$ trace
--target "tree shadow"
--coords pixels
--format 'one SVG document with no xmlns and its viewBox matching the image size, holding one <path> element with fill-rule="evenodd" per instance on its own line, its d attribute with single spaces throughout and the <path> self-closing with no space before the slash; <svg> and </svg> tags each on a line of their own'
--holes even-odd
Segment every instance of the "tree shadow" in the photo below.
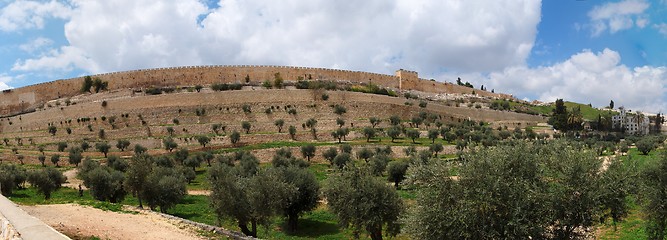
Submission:
<svg viewBox="0 0 667 240">
<path fill-rule="evenodd" d="M 320 221 L 309 219 L 299 219 L 298 226 L 298 230 L 295 232 L 289 232 L 285 231 L 287 228 L 287 222 L 282 222 L 281 227 L 287 236 L 292 236 L 310 238 L 317 238 L 323 236 L 330 235 L 334 235 L 340 233 L 339 225 L 333 223 Z"/>
<path fill-rule="evenodd" d="M 31 196 L 25 193 L 17 193 L 15 190 L 10 196 L 13 198 L 21 198 L 25 199 L 30 197 Z"/>
</svg>

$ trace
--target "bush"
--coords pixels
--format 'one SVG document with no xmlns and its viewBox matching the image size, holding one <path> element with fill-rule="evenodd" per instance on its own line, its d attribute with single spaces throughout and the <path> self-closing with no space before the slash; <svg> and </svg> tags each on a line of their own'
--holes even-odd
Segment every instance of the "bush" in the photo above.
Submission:
<svg viewBox="0 0 667 240">
<path fill-rule="evenodd" d="M 288 129 L 288 132 L 292 140 L 295 140 L 295 138 L 297 131 L 296 127 L 292 125 L 290 125 Z"/>
<path fill-rule="evenodd" d="M 69 145 L 65 142 L 59 142 L 57 145 L 57 149 L 59 152 L 63 152 L 67 147 Z"/>
<path fill-rule="evenodd" d="M 328 207 L 338 218 L 341 225 L 347 228 L 351 228 L 353 232 L 368 231 L 372 239 L 382 239 L 384 229 L 385 233 L 390 236 L 395 236 L 400 230 L 399 217 L 403 211 L 403 202 L 394 189 L 369 174 L 364 172 L 359 169 L 353 167 L 343 172 L 340 176 L 329 178 L 324 194 L 328 202 Z"/>
<path fill-rule="evenodd" d="M 127 193 L 122 186 L 126 176 L 121 172 L 108 167 L 100 166 L 86 173 L 83 177 L 85 186 L 90 189 L 91 194 L 96 200 L 103 201 L 109 201 L 112 203 L 116 203 L 122 201 Z"/>
<path fill-rule="evenodd" d="M 636 144 L 637 148 L 642 154 L 646 155 L 655 148 L 655 144 L 653 140 L 647 137 L 645 137 L 637 142 Z"/>
<path fill-rule="evenodd" d="M 14 165 L 2 164 L 4 165 L 0 165 L 0 188 L 2 195 L 6 196 L 10 196 L 14 189 L 20 188 L 27 179 L 27 174 L 25 170 Z"/>
<path fill-rule="evenodd" d="M 230 140 L 233 145 L 237 144 L 240 140 L 240 133 L 236 131 L 233 131 L 230 136 Z"/>
<path fill-rule="evenodd" d="M 165 213 L 170 208 L 177 204 L 186 194 L 186 180 L 182 175 L 182 174 L 174 169 L 160 167 L 156 167 L 146 178 L 146 180 L 143 195 L 147 203 L 152 210 L 154 210 L 158 207 L 160 208 L 160 212 Z"/>
<path fill-rule="evenodd" d="M 162 89 L 160 88 L 148 88 L 144 90 L 145 94 L 152 95 L 157 95 L 162 94 Z"/>
<path fill-rule="evenodd" d="M 252 126 L 250 122 L 246 121 L 242 121 L 241 125 L 243 129 L 244 129 L 246 134 L 249 134 L 249 132 Z"/>
<path fill-rule="evenodd" d="M 399 185 L 406 177 L 407 170 L 409 165 L 405 162 L 401 161 L 393 161 L 389 163 L 388 170 L 388 178 L 387 176 L 388 181 L 390 181 L 394 183 L 395 188 L 399 189 Z"/>
<path fill-rule="evenodd" d="M 67 178 L 59 171 L 51 167 L 47 167 L 42 169 L 33 171 L 28 174 L 28 181 L 33 187 L 37 188 L 37 191 L 45 196 L 45 199 L 50 199 L 52 192 L 61 187 L 62 184 L 66 182 Z"/>
<path fill-rule="evenodd" d="M 69 149 L 69 155 L 68 160 L 70 164 L 74 164 L 76 167 L 80 163 L 83 158 L 82 154 L 83 150 L 81 148 L 77 147 L 73 147 Z"/>
<path fill-rule="evenodd" d="M 346 108 L 343 106 L 337 104 L 337 105 L 334 106 L 334 113 L 338 115 L 342 115 L 342 114 L 346 113 Z"/>
</svg>

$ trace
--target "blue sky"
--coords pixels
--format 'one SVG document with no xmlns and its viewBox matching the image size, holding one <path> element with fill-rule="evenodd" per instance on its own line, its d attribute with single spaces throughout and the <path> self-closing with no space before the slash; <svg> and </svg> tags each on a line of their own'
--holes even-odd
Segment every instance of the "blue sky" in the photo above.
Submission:
<svg viewBox="0 0 667 240">
<path fill-rule="evenodd" d="M 372 0 L 362 1 L 291 0 L 277 1 L 245 0 L 189 0 L 171 1 L 137 0 L 96 1 L 76 0 L 18 1 L 0 0 L 0 89 L 19 87 L 42 82 L 91 74 L 145 68 L 188 65 L 230 64 L 284 65 L 350 69 L 390 74 L 398 68 L 417 70 L 421 77 L 452 82 L 458 77 L 489 89 L 512 94 L 519 98 L 549 102 L 557 98 L 603 106 L 614 100 L 617 105 L 650 112 L 667 112 L 667 0 L 616 0 L 612 1 L 574 0 L 515 0 L 511 1 L 461 0 Z"/>
</svg>

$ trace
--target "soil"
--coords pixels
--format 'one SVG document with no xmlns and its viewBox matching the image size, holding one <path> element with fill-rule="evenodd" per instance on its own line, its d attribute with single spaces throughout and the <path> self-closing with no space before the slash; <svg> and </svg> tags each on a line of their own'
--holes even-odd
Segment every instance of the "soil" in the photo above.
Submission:
<svg viewBox="0 0 667 240">
<path fill-rule="evenodd" d="M 154 239 L 205 239 L 199 236 L 195 228 L 163 217 L 150 211 L 138 210 L 128 207 L 126 208 L 133 213 L 121 213 L 102 210 L 90 207 L 73 204 L 58 204 L 52 205 L 20 206 L 26 211 L 62 233 L 75 239 L 87 239 L 93 236 L 103 239 L 141 239 L 145 240 Z"/>
</svg>

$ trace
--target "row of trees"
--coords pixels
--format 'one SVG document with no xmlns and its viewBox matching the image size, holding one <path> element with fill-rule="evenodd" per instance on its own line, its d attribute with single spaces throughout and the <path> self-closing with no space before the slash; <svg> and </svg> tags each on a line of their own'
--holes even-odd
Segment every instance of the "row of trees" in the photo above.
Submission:
<svg viewBox="0 0 667 240">
<path fill-rule="evenodd" d="M 257 227 L 261 225 L 268 226 L 274 216 L 285 216 L 288 231 L 292 232 L 298 229 L 298 218 L 305 212 L 313 210 L 318 204 L 321 194 L 326 198 L 329 209 L 337 215 L 341 225 L 352 229 L 357 238 L 362 231 L 368 231 L 372 239 L 382 239 L 384 228 L 389 235 L 396 235 L 400 230 L 398 220 L 403 208 L 403 203 L 395 190 L 377 178 L 372 162 L 378 162 L 370 159 L 389 159 L 385 149 L 377 149 L 374 153 L 365 148 L 356 153 L 359 158 L 365 158 L 366 162 L 358 164 L 352 161 L 350 145 L 341 145 L 341 154 L 334 148 L 327 151 L 326 157 L 334 159 L 347 158 L 343 161 L 337 160 L 337 171 L 330 179 L 320 193 L 320 185 L 313 173 L 307 170 L 309 164 L 305 161 L 294 157 L 288 149 L 284 148 L 277 151 L 272 160 L 272 168 L 260 168 L 258 158 L 246 152 L 240 152 L 230 155 L 222 155 L 209 171 L 209 180 L 212 187 L 211 203 L 220 221 L 225 218 L 235 220 L 243 233 L 252 237 L 257 237 Z M 402 166 L 404 175 L 408 166 Z"/>
<path fill-rule="evenodd" d="M 626 198 L 634 186 L 629 179 L 633 176 L 630 167 L 617 160 L 612 161 L 607 170 L 601 172 L 602 162 L 583 145 L 559 141 L 548 144 L 514 142 L 501 146 L 473 152 L 464 156 L 464 163 L 460 165 L 458 179 L 454 180 L 450 175 L 453 166 L 440 161 L 426 161 L 412 166 L 409 170 L 408 185 L 418 192 L 416 202 L 405 217 L 406 233 L 418 239 L 518 239 L 541 238 L 570 239 L 579 237 L 595 224 L 609 217 L 615 222 L 620 221 L 627 212 Z"/>
<path fill-rule="evenodd" d="M 12 194 L 15 189 L 23 188 L 26 182 L 30 183 L 37 191 L 45 196 L 45 200 L 51 198 L 51 193 L 61 187 L 63 183 L 65 183 L 67 179 L 62 173 L 54 168 L 50 167 L 28 171 L 15 165 L 1 164 L 0 167 L 0 190 L 3 195 L 8 196 Z"/>
</svg>

